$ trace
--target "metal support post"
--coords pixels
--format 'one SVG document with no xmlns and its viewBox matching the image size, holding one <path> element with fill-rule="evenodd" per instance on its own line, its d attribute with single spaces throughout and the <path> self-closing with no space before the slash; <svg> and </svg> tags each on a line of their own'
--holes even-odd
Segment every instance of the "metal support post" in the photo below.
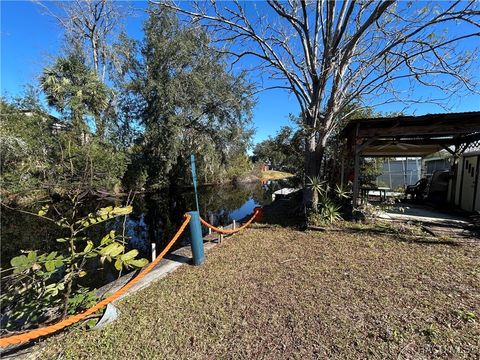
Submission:
<svg viewBox="0 0 480 360">
<path fill-rule="evenodd" d="M 199 213 L 196 211 L 192 211 L 188 213 L 191 217 L 189 225 L 190 229 L 191 247 L 194 265 L 201 265 L 204 261 L 205 257 L 204 256 L 204 248 L 202 232 Z"/>
</svg>

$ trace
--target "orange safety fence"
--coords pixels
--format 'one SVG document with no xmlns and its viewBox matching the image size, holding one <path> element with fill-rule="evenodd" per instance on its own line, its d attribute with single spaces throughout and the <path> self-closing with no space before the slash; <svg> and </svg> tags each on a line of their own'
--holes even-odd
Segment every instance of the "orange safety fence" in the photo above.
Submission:
<svg viewBox="0 0 480 360">
<path fill-rule="evenodd" d="M 124 286 L 109 296 L 92 307 L 81 313 L 67 318 L 55 324 L 36 329 L 23 333 L 3 338 L 0 339 L 0 347 L 4 347 L 29 341 L 36 339 L 40 337 L 54 333 L 68 326 L 78 322 L 102 308 L 116 299 L 132 287 L 158 264 L 172 246 L 178 239 L 185 229 L 191 218 L 190 214 L 185 214 L 185 219 L 177 232 L 172 239 L 160 254 L 145 268 L 133 279 Z"/>
<path fill-rule="evenodd" d="M 224 234 L 233 234 L 238 232 L 244 229 L 252 223 L 255 219 L 260 217 L 262 213 L 262 209 L 260 208 L 255 208 L 254 212 L 251 218 L 243 225 L 242 226 L 235 229 L 229 230 L 231 229 L 222 229 L 214 226 L 210 224 L 200 217 L 200 220 L 203 225 L 215 231 L 216 232 Z"/>
</svg>

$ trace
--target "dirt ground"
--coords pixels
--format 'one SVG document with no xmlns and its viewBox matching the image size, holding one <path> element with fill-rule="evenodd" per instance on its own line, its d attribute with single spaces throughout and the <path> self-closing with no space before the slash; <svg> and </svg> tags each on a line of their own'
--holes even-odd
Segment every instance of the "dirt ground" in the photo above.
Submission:
<svg viewBox="0 0 480 360">
<path fill-rule="evenodd" d="M 42 358 L 95 359 L 357 359 L 363 358 L 384 359 L 480 358 L 480 246 L 476 244 L 457 244 L 453 242 L 418 241 L 422 236 L 405 236 L 400 232 L 383 233 L 368 227 L 336 231 L 302 231 L 277 225 L 257 225 L 228 239 L 207 254 L 206 263 L 199 267 L 183 266 L 168 277 L 118 303 L 121 315 L 115 323 L 98 332 L 73 329 L 44 341 Z"/>
</svg>

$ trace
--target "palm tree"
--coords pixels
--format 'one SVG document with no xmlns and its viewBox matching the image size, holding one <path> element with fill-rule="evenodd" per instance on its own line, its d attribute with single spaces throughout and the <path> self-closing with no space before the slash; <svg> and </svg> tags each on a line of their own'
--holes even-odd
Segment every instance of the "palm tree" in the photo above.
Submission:
<svg viewBox="0 0 480 360">
<path fill-rule="evenodd" d="M 99 81 L 95 72 L 87 67 L 82 56 L 77 54 L 73 54 L 66 57 L 61 57 L 57 59 L 53 66 L 45 68 L 40 78 L 41 86 L 46 95 L 48 104 L 67 116 L 71 122 L 75 133 L 85 136 L 88 131 L 88 126 L 84 117 L 89 115 L 95 117 L 96 131 L 97 135 L 103 136 L 104 128 L 101 118 L 102 111 L 107 108 L 109 96 L 108 89 L 104 84 Z"/>
</svg>

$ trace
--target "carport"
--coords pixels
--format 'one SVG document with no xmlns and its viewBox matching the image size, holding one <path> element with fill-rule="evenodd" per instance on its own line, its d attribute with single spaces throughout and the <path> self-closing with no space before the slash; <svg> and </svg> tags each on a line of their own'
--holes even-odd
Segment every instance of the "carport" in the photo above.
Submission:
<svg viewBox="0 0 480 360">
<path fill-rule="evenodd" d="M 358 119 L 350 121 L 342 132 L 343 138 L 347 139 L 348 156 L 353 166 L 353 192 L 354 204 L 358 204 L 360 167 L 360 157 L 423 157 L 442 150 L 448 151 L 452 156 L 451 178 L 449 186 L 448 202 L 452 204 L 458 203 L 459 193 L 463 191 L 460 184 L 458 165 L 460 157 L 467 151 L 480 144 L 480 112 L 465 112 L 461 113 L 429 114 L 421 116 L 402 116 Z M 480 152 L 476 161 L 470 161 L 468 167 L 468 176 L 472 175 L 473 199 L 479 196 L 480 189 L 479 173 L 480 163 Z M 463 180 L 463 166 L 465 162 L 462 162 L 462 173 L 460 177 Z"/>
</svg>

